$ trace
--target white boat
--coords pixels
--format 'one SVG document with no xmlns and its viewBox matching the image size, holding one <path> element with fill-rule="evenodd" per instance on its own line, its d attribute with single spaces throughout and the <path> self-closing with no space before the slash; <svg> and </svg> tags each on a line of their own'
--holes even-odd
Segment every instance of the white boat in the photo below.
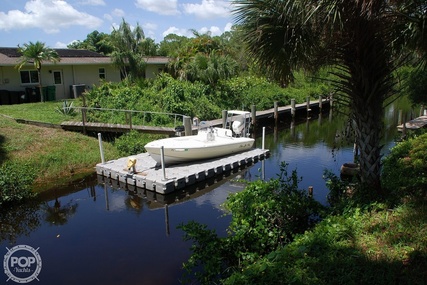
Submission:
<svg viewBox="0 0 427 285">
<path fill-rule="evenodd" d="M 254 139 L 249 137 L 250 122 L 251 118 L 249 112 L 232 110 L 227 112 L 226 128 L 221 128 L 209 126 L 204 122 L 200 123 L 197 135 L 167 138 L 153 141 L 145 145 L 145 148 L 152 158 L 159 164 L 161 164 L 161 148 L 163 147 L 164 164 L 175 164 L 214 158 L 241 152 L 251 149 L 254 144 Z"/>
</svg>

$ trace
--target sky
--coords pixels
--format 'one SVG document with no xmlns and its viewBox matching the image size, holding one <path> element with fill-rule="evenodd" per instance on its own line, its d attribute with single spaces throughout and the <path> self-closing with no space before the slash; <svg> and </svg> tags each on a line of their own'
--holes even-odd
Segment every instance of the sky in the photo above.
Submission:
<svg viewBox="0 0 427 285">
<path fill-rule="evenodd" d="M 0 0 L 0 47 L 15 47 L 26 43 L 39 41 L 44 43 L 51 48 L 66 48 L 68 44 L 78 40 L 82 41 L 86 39 L 87 35 L 96 30 L 110 35 L 113 27 L 117 28 L 123 19 L 133 27 L 139 24 L 142 28 L 146 37 L 152 38 L 156 43 L 160 43 L 166 35 L 173 33 L 182 36 L 190 37 L 194 34 L 190 30 L 195 30 L 200 33 L 210 32 L 212 36 L 220 35 L 225 31 L 229 31 L 233 22 L 231 0 Z"/>
</svg>

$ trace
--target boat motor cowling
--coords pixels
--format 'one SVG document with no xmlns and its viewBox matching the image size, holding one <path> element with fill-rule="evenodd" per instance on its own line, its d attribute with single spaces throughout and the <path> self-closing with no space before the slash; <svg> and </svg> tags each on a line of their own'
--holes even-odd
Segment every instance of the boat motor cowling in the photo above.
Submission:
<svg viewBox="0 0 427 285">
<path fill-rule="evenodd" d="M 232 123 L 232 128 L 233 132 L 237 135 L 241 135 L 243 130 L 244 130 L 245 125 L 244 127 L 244 125 L 241 121 L 237 120 Z"/>
</svg>

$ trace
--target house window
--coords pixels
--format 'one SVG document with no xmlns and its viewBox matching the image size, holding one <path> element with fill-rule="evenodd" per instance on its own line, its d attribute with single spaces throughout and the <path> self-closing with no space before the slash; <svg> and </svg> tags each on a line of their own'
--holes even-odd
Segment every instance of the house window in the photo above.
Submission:
<svg viewBox="0 0 427 285">
<path fill-rule="evenodd" d="M 38 71 L 20 71 L 21 83 L 24 84 L 34 84 L 39 83 Z"/>
<path fill-rule="evenodd" d="M 105 79 L 106 77 L 106 75 L 105 68 L 99 68 L 99 78 L 101 79 Z"/>
</svg>

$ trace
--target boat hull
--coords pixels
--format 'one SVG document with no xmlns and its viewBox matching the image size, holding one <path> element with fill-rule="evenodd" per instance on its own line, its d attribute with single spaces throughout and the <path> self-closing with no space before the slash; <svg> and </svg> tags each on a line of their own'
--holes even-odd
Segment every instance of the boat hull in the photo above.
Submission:
<svg viewBox="0 0 427 285">
<path fill-rule="evenodd" d="M 200 136 L 196 135 L 197 136 L 178 137 L 159 140 L 148 143 L 145 148 L 154 160 L 159 164 L 161 163 L 161 148 L 163 145 L 164 161 L 165 164 L 175 164 L 208 159 L 224 156 L 249 150 L 254 146 L 254 139 L 251 138 L 217 137 L 212 141 L 200 139 Z"/>
</svg>

